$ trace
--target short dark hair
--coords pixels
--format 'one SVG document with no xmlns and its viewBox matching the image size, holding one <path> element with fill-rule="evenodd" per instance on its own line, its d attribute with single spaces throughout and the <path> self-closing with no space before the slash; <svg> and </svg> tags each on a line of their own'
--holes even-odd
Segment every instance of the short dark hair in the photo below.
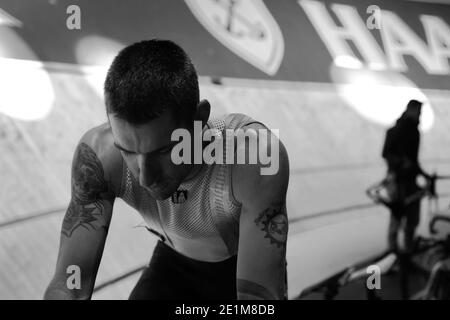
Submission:
<svg viewBox="0 0 450 320">
<path fill-rule="evenodd" d="M 421 110 L 422 106 L 422 102 L 421 102 L 417 100 L 410 100 L 407 105 L 406 109 L 408 110 L 412 109 Z"/>
<path fill-rule="evenodd" d="M 175 117 L 179 122 L 185 122 L 192 121 L 199 101 L 199 90 L 197 73 L 190 59 L 181 47 L 169 40 L 152 39 L 135 43 L 121 50 L 112 63 L 108 71 L 104 85 L 104 89 L 107 113 L 113 114 L 133 125 L 138 125 L 146 123 L 158 117 L 167 110 L 172 110 Z"/>
</svg>

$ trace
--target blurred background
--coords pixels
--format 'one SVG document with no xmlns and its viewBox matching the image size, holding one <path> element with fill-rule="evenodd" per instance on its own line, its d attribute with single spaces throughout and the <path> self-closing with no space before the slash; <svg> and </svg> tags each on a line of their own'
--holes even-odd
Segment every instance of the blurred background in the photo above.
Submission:
<svg viewBox="0 0 450 320">
<path fill-rule="evenodd" d="M 384 177 L 386 169 L 381 154 L 386 129 L 396 121 L 410 99 L 425 101 L 421 125 L 422 137 L 420 159 L 426 170 L 450 175 L 450 1 L 362 0 L 184 0 L 79 0 L 0 0 L 0 299 L 40 299 L 54 272 L 61 224 L 70 196 L 70 167 L 75 145 L 86 130 L 106 121 L 102 89 L 107 67 L 120 49 L 139 40 L 153 38 L 171 39 L 181 45 L 192 58 L 200 77 L 201 97 L 211 101 L 213 115 L 234 112 L 245 113 L 265 123 L 269 128 L 278 129 L 289 154 L 291 169 L 288 203 L 290 230 L 288 245 L 288 281 L 290 297 L 295 297 L 305 288 L 353 264 L 378 255 L 385 250 L 389 213 L 386 208 L 374 205 L 364 192 L 367 188 Z M 148 263 L 156 240 L 145 228 L 139 215 L 117 199 L 108 239 L 98 275 L 94 299 L 126 299 L 138 278 L 140 269 Z M 449 207 L 450 183 L 440 183 L 442 209 Z M 419 233 L 427 234 L 427 202 L 423 201 L 422 220 Z"/>
</svg>

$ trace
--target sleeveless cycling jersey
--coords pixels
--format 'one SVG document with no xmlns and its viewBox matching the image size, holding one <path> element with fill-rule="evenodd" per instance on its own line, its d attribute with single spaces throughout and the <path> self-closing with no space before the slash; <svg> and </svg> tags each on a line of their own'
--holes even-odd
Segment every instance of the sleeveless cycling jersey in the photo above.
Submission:
<svg viewBox="0 0 450 320">
<path fill-rule="evenodd" d="M 233 195 L 231 176 L 233 166 L 225 163 L 226 151 L 227 147 L 225 145 L 223 155 L 224 159 L 223 164 L 205 164 L 199 173 L 193 178 L 188 181 L 184 181 L 172 197 L 162 201 L 153 199 L 145 189 L 141 187 L 124 162 L 120 197 L 143 216 L 149 230 L 160 236 L 164 242 L 178 252 L 190 258 L 204 261 L 215 262 L 224 260 L 236 254 L 238 245 L 239 231 L 239 220 L 241 205 L 235 199 Z M 224 130 L 229 129 L 235 130 L 249 124 L 258 122 L 243 114 L 230 114 L 221 117 L 209 120 L 207 124 L 209 128 L 214 130 L 216 135 L 224 135 Z"/>
</svg>

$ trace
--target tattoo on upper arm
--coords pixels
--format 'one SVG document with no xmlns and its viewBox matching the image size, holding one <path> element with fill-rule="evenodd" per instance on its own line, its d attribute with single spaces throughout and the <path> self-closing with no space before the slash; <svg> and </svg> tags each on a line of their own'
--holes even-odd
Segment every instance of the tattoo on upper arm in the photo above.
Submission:
<svg viewBox="0 0 450 320">
<path fill-rule="evenodd" d="M 72 198 L 64 219 L 62 229 L 62 233 L 68 237 L 79 227 L 89 229 L 89 227 L 95 229 L 94 223 L 102 214 L 104 209 L 104 205 L 103 201 L 106 200 L 111 202 L 114 197 L 112 190 L 104 177 L 104 171 L 101 163 L 94 151 L 86 143 L 81 143 L 77 148 L 72 168 Z"/>
<path fill-rule="evenodd" d="M 261 285 L 257 283 L 243 279 L 237 279 L 237 284 L 238 298 L 243 299 L 241 298 L 250 299 L 256 299 L 277 300 L 274 296 L 268 289 Z"/>
<path fill-rule="evenodd" d="M 254 221 L 261 230 L 265 232 L 265 236 L 263 237 L 270 239 L 271 244 L 275 244 L 279 248 L 285 249 L 286 245 L 287 238 L 288 232 L 288 222 L 285 204 L 284 203 L 281 205 L 271 206 L 260 213 L 259 217 Z"/>
</svg>

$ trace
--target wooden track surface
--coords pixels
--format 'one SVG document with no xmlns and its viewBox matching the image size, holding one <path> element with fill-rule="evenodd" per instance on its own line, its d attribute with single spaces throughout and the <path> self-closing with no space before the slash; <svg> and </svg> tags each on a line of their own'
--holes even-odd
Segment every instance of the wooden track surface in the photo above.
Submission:
<svg viewBox="0 0 450 320">
<path fill-rule="evenodd" d="M 289 289 L 291 295 L 297 294 L 302 288 L 315 282 L 344 266 L 377 254 L 385 248 L 386 211 L 380 207 L 306 219 L 322 212 L 369 202 L 364 192 L 367 187 L 382 177 L 385 169 L 379 155 L 386 129 L 362 118 L 342 101 L 332 86 L 302 87 L 301 83 L 294 88 L 231 85 L 219 86 L 202 81 L 201 95 L 212 103 L 213 114 L 233 112 L 245 113 L 265 123 L 268 127 L 280 130 L 280 135 L 289 153 L 291 168 L 288 208 L 290 218 L 301 218 L 291 229 L 288 250 Z M 81 74 L 51 72 L 50 77 L 55 91 L 55 102 L 49 116 L 39 122 L 24 122 L 0 115 L 0 181 L 0 299 L 37 299 L 41 297 L 53 271 L 57 252 L 60 226 L 69 197 L 70 165 L 74 148 L 78 140 L 86 130 L 106 120 L 102 98 Z M 133 228 L 142 221 L 135 212 L 118 200 L 97 283 L 101 283 L 149 261 L 155 240 L 144 228 Z M 421 157 L 426 168 L 450 173 L 450 132 L 447 127 L 450 122 L 450 91 L 426 91 L 436 114 L 435 126 L 423 136 Z M 93 298 L 127 298 L 137 275 L 101 291 Z M 57 208 L 57 213 L 15 223 L 16 219 L 22 219 Z M 450 192 L 450 185 L 446 184 L 442 190 Z"/>
</svg>

